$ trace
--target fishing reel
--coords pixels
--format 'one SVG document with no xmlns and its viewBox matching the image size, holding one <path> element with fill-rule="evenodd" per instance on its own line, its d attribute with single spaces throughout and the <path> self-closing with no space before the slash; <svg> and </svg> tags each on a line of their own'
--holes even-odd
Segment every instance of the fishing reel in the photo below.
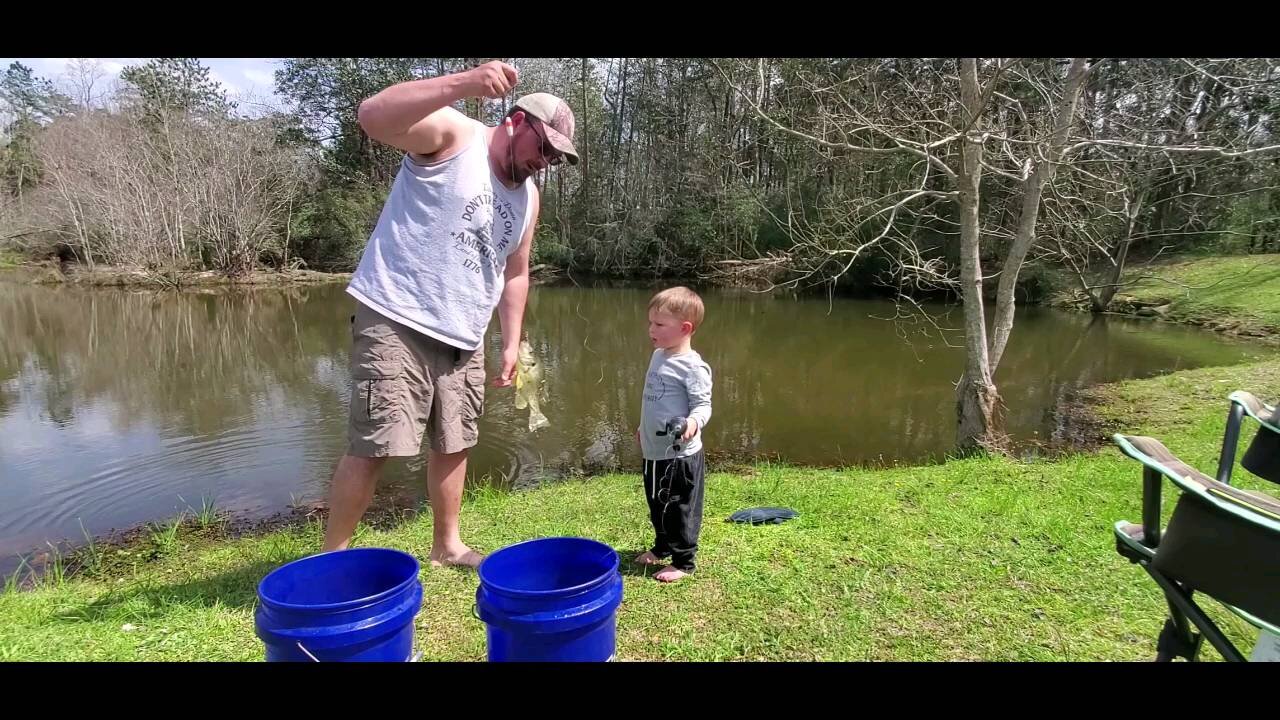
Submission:
<svg viewBox="0 0 1280 720">
<path fill-rule="evenodd" d="M 668 420 L 664 425 L 664 429 L 656 432 L 656 436 L 667 436 L 671 438 L 671 446 L 676 451 L 681 450 L 680 442 L 688 426 L 687 417 L 675 417 Z"/>
</svg>

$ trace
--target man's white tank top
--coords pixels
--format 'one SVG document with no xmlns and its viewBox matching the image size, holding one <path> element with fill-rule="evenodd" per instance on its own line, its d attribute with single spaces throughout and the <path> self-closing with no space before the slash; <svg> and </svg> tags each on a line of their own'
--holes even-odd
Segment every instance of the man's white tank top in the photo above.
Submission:
<svg viewBox="0 0 1280 720">
<path fill-rule="evenodd" d="M 441 162 L 421 165 L 406 153 L 381 214 L 346 291 L 356 299 L 390 319 L 457 348 L 471 351 L 479 348 L 504 286 L 504 273 L 508 256 L 518 248 L 527 226 L 529 204 L 534 188 L 532 177 L 515 190 L 509 190 L 491 174 L 485 125 L 473 121 L 473 135 L 465 150 Z"/>
</svg>

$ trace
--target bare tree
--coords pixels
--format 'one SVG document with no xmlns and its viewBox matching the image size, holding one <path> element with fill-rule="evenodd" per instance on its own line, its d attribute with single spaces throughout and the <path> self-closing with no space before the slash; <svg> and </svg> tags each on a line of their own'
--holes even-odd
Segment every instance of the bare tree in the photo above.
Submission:
<svg viewBox="0 0 1280 720">
<path fill-rule="evenodd" d="M 846 64 L 803 81 L 822 120 L 816 132 L 797 130 L 777 120 L 738 87 L 738 92 L 774 130 L 801 138 L 822 152 L 859 157 L 867 177 L 831 195 L 819 221 L 844 215 L 834 224 L 787 220 L 798 236 L 790 251 L 766 259 L 767 264 L 792 266 L 805 278 L 818 276 L 829 282 L 848 271 L 854 260 L 873 247 L 896 246 L 899 273 L 929 284 L 956 282 L 945 264 L 921 251 L 918 239 L 921 225 L 950 226 L 959 234 L 959 290 L 965 314 L 966 368 L 957 386 L 957 442 L 960 447 L 1001 446 L 998 391 L 993 378 L 1014 326 L 1014 295 L 1019 273 L 1035 241 L 1041 199 L 1067 149 L 1076 117 L 1078 100 L 1091 66 L 1083 57 L 1064 62 L 966 59 L 954 63 L 869 61 L 861 67 Z M 999 255 L 1001 262 L 992 327 L 986 325 L 984 290 L 983 257 Z M 890 93 L 882 89 L 896 82 L 902 91 Z M 983 206 L 988 195 L 998 200 Z"/>
<path fill-rule="evenodd" d="M 1236 235 L 1248 238 L 1251 246 L 1266 246 L 1258 241 L 1280 216 L 1265 200 L 1276 196 L 1280 180 L 1272 160 L 1280 151 L 1274 135 L 1272 105 L 1277 88 L 1276 62 L 1265 59 L 1218 59 L 1206 61 L 1176 58 L 1139 61 L 1116 59 L 1104 61 L 1084 101 L 1082 136 L 1064 153 L 1064 182 L 1045 202 L 1055 241 L 1046 256 L 1071 267 L 1094 312 L 1105 311 L 1119 290 L 1141 278 L 1125 276 L 1134 247 L 1145 247 L 1150 261 L 1189 236 L 1210 239 Z M 1241 227 L 1231 224 L 1232 209 L 1252 202 L 1256 198 L 1264 200 L 1261 212 L 1249 214 Z"/>
<path fill-rule="evenodd" d="M 200 129 L 201 142 L 193 138 L 183 144 L 182 164 L 190 170 L 194 214 L 192 230 L 211 266 L 231 274 L 246 274 L 268 256 L 277 263 L 283 259 L 285 251 L 283 227 L 308 178 L 305 161 L 294 153 L 275 144 L 271 126 L 267 121 L 239 122 L 221 120 Z"/>
<path fill-rule="evenodd" d="M 90 267 L 99 262 L 163 273 L 193 269 L 212 269 L 235 275 L 245 273 L 264 261 L 282 263 L 290 213 L 310 177 L 310 160 L 297 150 L 277 144 L 270 121 L 166 113 L 159 122 L 133 114 L 101 112 L 58 120 L 41 135 L 39 153 L 58 203 L 55 223 L 66 241 Z"/>
<path fill-rule="evenodd" d="M 715 62 L 723 79 L 771 132 L 803 142 L 822 175 L 788 182 L 786 217 L 774 217 L 793 240 L 788 248 L 759 257 L 741 256 L 720 264 L 724 272 L 791 284 L 837 281 L 870 252 L 891 260 L 894 283 L 905 292 L 924 287 L 950 287 L 960 295 L 964 308 L 966 365 L 957 387 L 958 445 L 1000 446 L 999 395 L 993 379 L 1014 328 L 1018 279 L 1027 261 L 1048 259 L 1074 266 L 1098 308 L 1110 302 L 1135 244 L 1155 245 L 1178 235 L 1233 232 L 1221 222 L 1234 197 L 1274 192 L 1276 172 L 1258 169 L 1280 150 L 1275 138 L 1275 62 L 1265 60 L 1090 61 L 1086 59 L 894 59 L 827 59 L 804 64 L 774 93 L 788 92 L 787 104 L 766 105 L 743 78 L 767 76 L 766 61 Z M 1086 269 L 1098 257 L 1111 264 L 1110 276 L 1094 280 Z M 997 280 L 994 311 L 987 327 L 985 281 Z M 998 261 L 999 272 L 983 271 Z M 1266 215 L 1254 222 L 1275 224 Z"/>
<path fill-rule="evenodd" d="M 69 95 L 79 108 L 86 110 L 98 107 L 106 93 L 103 81 L 107 76 L 107 72 L 100 61 L 94 58 L 70 58 L 61 80 Z"/>
</svg>

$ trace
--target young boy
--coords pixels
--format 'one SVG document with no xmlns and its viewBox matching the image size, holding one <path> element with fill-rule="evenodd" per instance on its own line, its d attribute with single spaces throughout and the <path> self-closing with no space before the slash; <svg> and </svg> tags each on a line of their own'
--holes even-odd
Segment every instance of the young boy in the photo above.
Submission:
<svg viewBox="0 0 1280 720">
<path fill-rule="evenodd" d="M 704 308 L 701 298 L 687 287 L 674 287 L 656 294 L 649 303 L 649 335 L 655 348 L 647 373 L 643 396 L 641 425 L 636 432 L 644 457 L 644 486 L 655 536 L 653 547 L 636 558 L 636 562 L 647 565 L 659 565 L 664 557 L 671 555 L 671 564 L 658 571 L 654 578 L 664 582 L 674 582 L 693 572 L 702 515 L 705 466 L 700 433 L 711 417 L 712 374 L 710 368 L 691 346 L 692 336 L 703 320 Z M 667 431 L 668 420 L 687 418 L 683 433 L 673 434 Z"/>
</svg>

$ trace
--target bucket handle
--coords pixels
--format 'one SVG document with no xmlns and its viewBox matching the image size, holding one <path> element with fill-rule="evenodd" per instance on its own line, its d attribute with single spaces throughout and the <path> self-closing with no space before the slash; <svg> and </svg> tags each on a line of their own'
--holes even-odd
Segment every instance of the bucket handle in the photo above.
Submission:
<svg viewBox="0 0 1280 720">
<path fill-rule="evenodd" d="M 315 657 L 312 653 L 305 648 L 300 641 L 296 641 L 297 647 L 313 661 L 319 663 L 319 659 Z M 410 657 L 409 662 L 419 662 L 425 654 L 425 650 L 420 649 Z"/>
<path fill-rule="evenodd" d="M 321 661 L 309 651 L 304 647 L 300 641 L 296 641 L 297 647 L 313 661 L 318 663 Z"/>
</svg>

